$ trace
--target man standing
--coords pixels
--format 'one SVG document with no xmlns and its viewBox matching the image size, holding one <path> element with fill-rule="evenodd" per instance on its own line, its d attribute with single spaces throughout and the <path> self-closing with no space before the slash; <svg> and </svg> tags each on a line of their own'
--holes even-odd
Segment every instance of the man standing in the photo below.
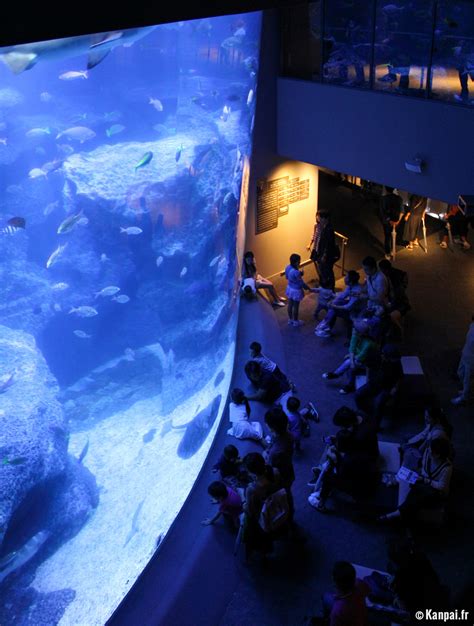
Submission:
<svg viewBox="0 0 474 626">
<path fill-rule="evenodd" d="M 397 227 L 400 222 L 402 214 L 402 199 L 393 193 L 394 189 L 395 188 L 386 186 L 385 187 L 387 194 L 380 199 L 379 214 L 384 232 L 384 242 L 385 258 L 390 260 L 392 252 L 392 239 L 393 229 Z"/>
<path fill-rule="evenodd" d="M 459 377 L 463 384 L 463 388 L 457 396 L 450 401 L 454 405 L 465 405 L 468 400 L 471 376 L 474 372 L 474 316 L 473 314 L 472 319 L 466 338 L 457 372 Z"/>
<path fill-rule="evenodd" d="M 339 256 L 335 241 L 335 234 L 328 212 L 323 211 L 316 213 L 316 223 L 314 229 L 313 236 L 307 248 L 309 250 L 312 246 L 311 258 L 315 264 L 316 270 L 319 277 L 320 284 L 324 284 L 326 288 L 334 290 L 335 284 L 335 279 L 333 269 L 333 264 L 337 261 Z"/>
</svg>

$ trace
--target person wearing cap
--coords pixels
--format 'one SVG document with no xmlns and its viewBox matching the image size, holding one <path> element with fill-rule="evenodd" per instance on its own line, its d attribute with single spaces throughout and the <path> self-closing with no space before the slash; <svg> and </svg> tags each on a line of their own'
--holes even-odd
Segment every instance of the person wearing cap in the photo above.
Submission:
<svg viewBox="0 0 474 626">
<path fill-rule="evenodd" d="M 403 375 L 403 370 L 401 362 L 401 357 L 397 347 L 393 344 L 387 344 L 382 348 L 380 365 L 366 383 L 357 390 L 355 396 L 356 404 L 359 409 L 372 416 L 379 426 L 386 404 L 392 395 L 395 394 Z"/>
<path fill-rule="evenodd" d="M 463 386 L 458 395 L 451 400 L 452 405 L 465 405 L 468 400 L 471 378 L 474 372 L 474 314 L 467 334 L 457 372 L 459 378 L 462 382 Z"/>
</svg>

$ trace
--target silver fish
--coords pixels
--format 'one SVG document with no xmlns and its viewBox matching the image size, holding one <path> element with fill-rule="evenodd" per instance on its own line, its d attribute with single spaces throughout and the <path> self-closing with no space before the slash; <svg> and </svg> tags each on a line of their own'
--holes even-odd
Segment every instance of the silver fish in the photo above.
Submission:
<svg viewBox="0 0 474 626">
<path fill-rule="evenodd" d="M 48 175 L 47 174 L 43 169 L 39 168 L 34 168 L 30 170 L 28 175 L 30 179 L 35 179 L 41 177 L 45 177 Z"/>
<path fill-rule="evenodd" d="M 67 283 L 63 282 L 59 282 L 52 285 L 52 289 L 56 291 L 63 291 L 69 288 L 69 286 Z"/>
<path fill-rule="evenodd" d="M 151 98 L 150 96 L 149 100 L 149 104 L 153 106 L 158 112 L 162 112 L 163 110 L 163 106 L 160 100 L 159 99 Z"/>
<path fill-rule="evenodd" d="M 63 131 L 56 136 L 56 140 L 62 137 L 66 137 L 73 140 L 78 141 L 82 144 L 86 141 L 93 139 L 97 135 L 94 131 L 84 126 L 78 126 L 76 127 L 72 127 Z"/>
<path fill-rule="evenodd" d="M 183 267 L 180 273 L 180 276 L 181 278 L 185 276 L 188 270 L 187 271 L 187 267 Z"/>
<path fill-rule="evenodd" d="M 49 127 L 46 127 L 42 128 L 34 128 L 26 132 L 26 137 L 30 138 L 34 138 L 43 137 L 51 134 L 51 131 Z"/>
<path fill-rule="evenodd" d="M 48 204 L 44 210 L 43 213 L 44 216 L 46 216 L 50 215 L 53 211 L 59 207 L 59 200 Z"/>
<path fill-rule="evenodd" d="M 214 257 L 209 264 L 209 267 L 213 267 L 219 261 L 221 257 L 221 255 L 217 255 L 219 256 Z"/>
<path fill-rule="evenodd" d="M 130 298 L 126 295 L 124 294 L 120 294 L 122 295 L 112 297 L 112 300 L 122 304 L 129 302 Z"/>
<path fill-rule="evenodd" d="M 143 232 L 141 228 L 137 227 L 129 227 L 123 228 L 125 227 L 120 227 L 120 232 L 129 235 L 138 235 L 142 233 Z"/>
<path fill-rule="evenodd" d="M 73 333 L 79 338 L 85 339 L 86 338 L 90 338 L 93 336 L 91 335 L 90 335 L 81 330 L 74 330 Z"/>
<path fill-rule="evenodd" d="M 0 561 L 0 583 L 11 574 L 33 558 L 50 535 L 50 533 L 46 531 L 40 531 L 31 538 L 18 550 L 9 554 Z"/>
<path fill-rule="evenodd" d="M 94 308 L 89 306 L 81 306 L 74 308 L 73 306 L 69 312 L 69 314 L 70 314 L 74 313 L 80 317 L 92 317 L 98 315 L 98 311 Z"/>
<path fill-rule="evenodd" d="M 62 80 L 72 80 L 80 78 L 87 79 L 88 77 L 88 72 L 86 71 L 68 71 L 59 75 L 59 79 Z"/>
<path fill-rule="evenodd" d="M 156 266 L 159 267 L 160 267 L 163 262 L 163 256 L 159 256 L 158 258 L 157 256 L 156 262 Z"/>
<path fill-rule="evenodd" d="M 51 254 L 46 263 L 46 268 L 48 269 L 58 261 L 61 255 L 62 255 L 68 244 L 67 243 L 63 245 L 59 245 L 57 249 Z"/>
<path fill-rule="evenodd" d="M 95 293 L 95 298 L 99 297 L 112 296 L 119 292 L 121 288 L 114 286 L 110 286 L 104 288 L 98 292 Z"/>
</svg>

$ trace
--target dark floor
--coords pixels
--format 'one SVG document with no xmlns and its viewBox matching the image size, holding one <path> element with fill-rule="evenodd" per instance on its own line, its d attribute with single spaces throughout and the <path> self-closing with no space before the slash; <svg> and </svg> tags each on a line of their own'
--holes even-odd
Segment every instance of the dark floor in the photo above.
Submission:
<svg viewBox="0 0 474 626">
<path fill-rule="evenodd" d="M 313 426 L 311 438 L 305 442 L 303 454 L 295 461 L 297 477 L 295 485 L 296 519 L 309 539 L 303 551 L 285 555 L 263 570 L 259 564 L 243 571 L 239 584 L 219 626 L 259 626 L 299 624 L 304 616 L 319 610 L 321 592 L 331 586 L 330 571 L 335 560 L 343 559 L 385 570 L 387 538 L 398 535 L 399 530 L 382 528 L 359 521 L 350 510 L 342 513 L 339 505 L 332 514 L 322 515 L 310 507 L 306 499 L 310 489 L 306 486 L 311 467 L 322 452 L 321 436 L 336 431 L 330 420 L 336 408 L 346 403 L 353 407 L 353 398 L 337 394 L 338 385 L 325 382 L 320 375 L 339 363 L 344 353 L 344 328 L 335 326 L 340 335 L 329 339 L 314 337 L 312 316 L 316 296 L 307 296 L 303 302 L 301 318 L 307 323 L 301 328 L 288 327 L 285 308 L 276 311 L 283 340 L 287 372 L 296 383 L 301 401 L 314 400 L 321 411 L 322 421 L 318 428 Z M 439 249 L 437 233 L 432 233 L 428 240 L 428 255 L 418 248 L 413 251 L 401 250 L 395 264 L 409 273 L 409 294 L 413 309 L 406 320 L 402 354 L 419 356 L 424 370 L 437 391 L 454 427 L 456 487 L 452 496 L 455 516 L 446 529 L 417 535 L 420 547 L 426 551 L 443 579 L 456 592 L 471 584 L 474 577 L 472 558 L 466 561 L 466 554 L 473 555 L 474 539 L 472 535 L 474 468 L 472 464 L 472 408 L 454 408 L 448 403 L 458 387 L 452 377 L 474 308 L 474 251 Z M 365 203 L 359 195 L 346 188 L 338 188 L 333 195 L 334 222 L 337 230 L 350 237 L 347 268 L 360 268 L 360 260 L 369 253 L 380 259 L 383 251 L 379 240 L 382 234 L 372 202 Z M 397 441 L 422 429 L 422 415 L 408 419 L 403 417 L 398 424 L 383 424 L 380 440 Z M 306 279 L 315 278 L 313 266 L 307 266 Z"/>
<path fill-rule="evenodd" d="M 319 459 L 323 447 L 321 436 L 335 432 L 331 419 L 336 409 L 345 403 L 353 405 L 352 397 L 338 395 L 337 386 L 321 379 L 321 374 L 339 363 L 344 353 L 344 330 L 336 325 L 336 337 L 327 339 L 315 337 L 312 316 L 316 296 L 310 295 L 301 306 L 301 318 L 307 322 L 302 328 L 287 326 L 286 309 L 273 310 L 265 303 L 243 303 L 240 316 L 234 385 L 245 385 L 242 373 L 250 340 L 259 339 L 268 354 L 280 363 L 297 386 L 301 401 L 313 400 L 321 411 L 321 424 L 312 426 L 311 438 L 304 440 L 304 451 L 295 459 L 296 479 L 294 490 L 297 522 L 307 541 L 303 544 L 280 544 L 270 562 L 264 565 L 257 560 L 248 566 L 232 554 L 234 538 L 224 526 L 202 527 L 199 521 L 213 511 L 206 492 L 206 485 L 215 478 L 210 468 L 220 450 L 231 438 L 226 435 L 227 423 L 223 423 L 200 478 L 162 547 L 111 624 L 155 624 L 164 626 L 298 626 L 305 616 L 319 611 L 321 593 L 331 587 L 330 572 L 335 560 L 343 559 L 380 569 L 386 568 L 386 540 L 399 534 L 396 528 L 382 528 L 364 520 L 349 506 L 336 502 L 330 514 L 321 514 L 308 505 L 310 467 Z M 443 530 L 418 533 L 416 539 L 432 560 L 443 581 L 451 586 L 454 596 L 473 582 L 474 469 L 472 465 L 472 408 L 454 408 L 448 403 L 458 387 L 452 377 L 474 307 L 474 251 L 442 250 L 437 244 L 437 234 L 431 234 L 428 255 L 419 249 L 400 252 L 395 264 L 409 273 L 409 294 L 413 309 L 406 320 L 403 355 L 418 355 L 454 426 L 455 476 L 451 501 L 454 514 Z M 346 188 L 335 188 L 329 196 L 336 229 L 350 237 L 347 268 L 358 268 L 362 258 L 368 254 L 381 258 L 380 231 L 373 204 Z M 422 414 L 414 416 L 402 415 L 398 423 L 384 423 L 379 439 L 397 441 L 422 429 Z M 252 417 L 262 419 L 265 408 L 254 402 Z M 256 444 L 233 441 L 244 454 Z M 307 266 L 306 280 L 314 279 L 314 268 Z M 385 504 L 390 504 L 392 496 L 388 493 Z"/>
</svg>

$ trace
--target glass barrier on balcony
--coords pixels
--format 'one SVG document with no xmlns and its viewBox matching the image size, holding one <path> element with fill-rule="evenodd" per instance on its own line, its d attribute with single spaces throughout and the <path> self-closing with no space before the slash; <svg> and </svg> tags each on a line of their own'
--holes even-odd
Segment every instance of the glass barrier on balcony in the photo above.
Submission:
<svg viewBox="0 0 474 626">
<path fill-rule="evenodd" d="M 466 104 L 474 104 L 474 4 L 470 2 L 454 2 L 447 0 L 439 0 L 435 20 L 433 59 L 431 78 L 431 90 L 433 98 Z"/>
<path fill-rule="evenodd" d="M 366 88 L 370 87 L 370 67 L 372 44 L 373 20 L 373 2 L 365 0 L 354 0 L 350 2 L 346 0 L 338 0 L 330 2 L 326 0 L 324 15 L 324 56 L 323 75 L 324 81 L 333 83 Z"/>
<path fill-rule="evenodd" d="M 351 87 L 370 89 L 423 98 L 432 98 L 467 105 L 474 103 L 474 3 L 470 0 L 460 0 L 454 4 L 451 0 L 398 0 L 392 3 L 385 0 L 320 0 L 281 9 L 282 37 L 282 75 Z"/>
<path fill-rule="evenodd" d="M 374 89 L 393 91 L 407 95 L 424 97 L 427 83 L 427 69 L 429 62 L 431 50 L 431 40 L 433 0 L 415 0 L 399 4 L 386 4 L 386 0 L 378 0 L 376 11 L 376 24 L 374 49 L 375 73 Z"/>
</svg>

